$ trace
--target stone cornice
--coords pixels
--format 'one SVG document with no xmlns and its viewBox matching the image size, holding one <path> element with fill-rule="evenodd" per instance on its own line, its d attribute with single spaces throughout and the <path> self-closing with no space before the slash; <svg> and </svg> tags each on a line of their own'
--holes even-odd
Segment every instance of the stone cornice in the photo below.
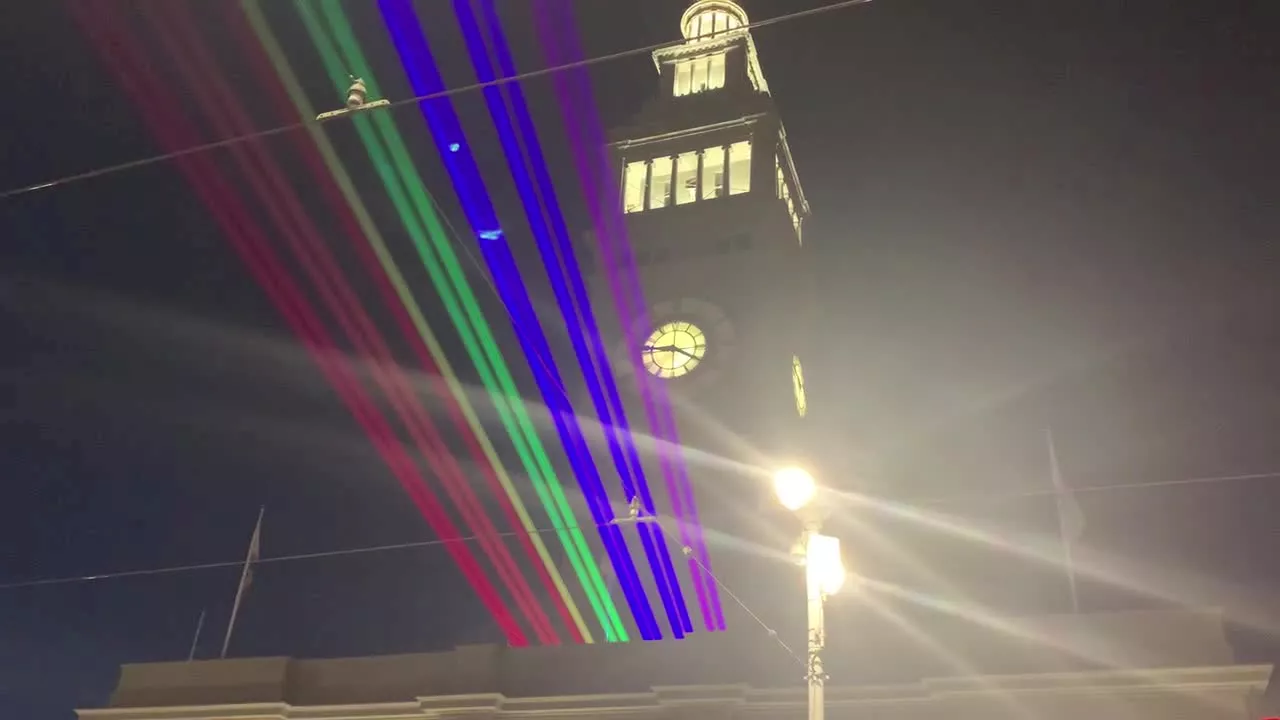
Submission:
<svg viewBox="0 0 1280 720">
<path fill-rule="evenodd" d="M 681 708 L 719 707 L 752 714 L 802 708 L 806 698 L 804 689 L 756 689 L 744 685 L 658 686 L 645 693 L 581 695 L 512 698 L 494 693 L 425 697 L 403 702 L 306 706 L 293 706 L 286 703 L 264 703 L 142 708 L 109 708 L 77 711 L 82 720 L 443 720 L 455 718 L 519 718 L 584 716 L 618 718 L 646 716 L 656 718 Z M 1245 693 L 1264 688 L 1271 671 L 1271 665 L 1235 665 L 1227 666 L 932 679 L 910 684 L 886 686 L 832 686 L 827 689 L 827 704 L 830 709 L 921 703 L 943 703 L 968 697 L 1051 695 L 1080 696 L 1126 696 L 1173 693 L 1180 694 L 1225 691 Z"/>
</svg>

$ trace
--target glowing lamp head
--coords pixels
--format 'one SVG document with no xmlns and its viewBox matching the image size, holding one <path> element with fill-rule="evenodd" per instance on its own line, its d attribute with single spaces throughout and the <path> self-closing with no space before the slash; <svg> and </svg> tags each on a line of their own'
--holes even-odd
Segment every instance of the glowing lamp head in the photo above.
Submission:
<svg viewBox="0 0 1280 720">
<path fill-rule="evenodd" d="M 824 595 L 835 595 L 845 583 L 847 573 L 842 560 L 839 540 L 833 537 L 812 532 L 808 537 L 806 551 L 806 573 L 810 588 Z"/>
<path fill-rule="evenodd" d="M 774 492 L 780 504 L 790 511 L 797 511 L 808 505 L 815 497 L 817 493 L 816 482 L 810 473 L 802 468 L 796 467 L 789 467 L 778 470 L 774 475 L 773 480 Z"/>
</svg>

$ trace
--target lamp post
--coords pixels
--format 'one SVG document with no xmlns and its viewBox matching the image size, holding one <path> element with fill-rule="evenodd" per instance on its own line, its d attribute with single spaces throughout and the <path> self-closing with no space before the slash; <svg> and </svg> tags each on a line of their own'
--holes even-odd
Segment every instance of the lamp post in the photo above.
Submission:
<svg viewBox="0 0 1280 720">
<path fill-rule="evenodd" d="M 782 506 L 798 515 L 803 523 L 803 532 L 793 553 L 806 572 L 807 638 L 806 677 L 808 689 L 807 706 L 809 720 L 824 720 L 824 685 L 826 677 L 821 656 L 825 646 L 824 602 L 827 597 L 839 591 L 845 580 L 846 572 L 841 559 L 839 539 L 821 534 L 821 513 L 815 502 L 819 489 L 812 475 L 800 467 L 787 467 L 776 472 L 773 481 L 775 495 Z"/>
</svg>

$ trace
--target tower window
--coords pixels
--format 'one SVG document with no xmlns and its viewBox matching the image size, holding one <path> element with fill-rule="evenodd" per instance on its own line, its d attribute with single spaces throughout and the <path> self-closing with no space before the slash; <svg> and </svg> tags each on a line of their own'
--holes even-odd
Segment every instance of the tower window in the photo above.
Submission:
<svg viewBox="0 0 1280 720">
<path fill-rule="evenodd" d="M 703 151 L 703 156 L 701 186 L 701 196 L 702 200 L 724 197 L 725 147 L 712 147 Z"/>
<path fill-rule="evenodd" d="M 684 34 L 687 39 L 693 39 L 708 36 L 717 33 L 742 27 L 742 19 L 735 13 L 731 13 L 724 10 L 709 10 L 698 14 L 688 20 L 686 24 Z"/>
<path fill-rule="evenodd" d="M 707 59 L 709 64 L 708 75 L 708 83 L 707 90 L 723 88 L 725 84 L 725 77 L 726 53 L 718 53 L 711 56 Z"/>
<path fill-rule="evenodd" d="M 628 213 L 639 212 L 644 209 L 644 198 L 646 181 L 647 163 L 642 161 L 628 163 L 625 168 L 624 185 L 624 211 Z"/>
<path fill-rule="evenodd" d="M 692 62 L 688 61 L 675 63 L 675 77 L 674 96 L 679 97 L 690 94 L 692 82 Z"/>
<path fill-rule="evenodd" d="M 690 93 L 696 93 L 706 91 L 709 86 L 709 58 L 702 58 L 689 61 L 692 68 L 691 86 Z"/>
<path fill-rule="evenodd" d="M 723 88 L 725 84 L 725 53 L 721 52 L 711 55 L 675 62 L 675 76 L 674 93 L 676 97 Z"/>
<path fill-rule="evenodd" d="M 675 201 L 677 205 L 686 204 L 696 201 L 698 196 L 697 180 L 698 157 L 696 152 L 690 152 L 679 155 L 676 160 Z"/>
<path fill-rule="evenodd" d="M 671 157 L 662 157 L 651 160 L 651 173 L 649 187 L 649 209 L 656 209 L 668 206 L 670 202 L 672 179 L 673 161 Z"/>
<path fill-rule="evenodd" d="M 622 201 L 625 213 L 633 213 L 725 197 L 749 192 L 751 187 L 751 141 L 743 140 L 728 146 L 713 146 L 700 151 L 625 163 L 624 169 Z M 780 194 L 784 186 L 780 178 L 779 182 Z"/>
<path fill-rule="evenodd" d="M 729 177 L 730 183 L 729 194 L 733 195 L 745 193 L 750 191 L 751 160 L 751 146 L 750 141 L 741 141 L 729 146 Z"/>
</svg>

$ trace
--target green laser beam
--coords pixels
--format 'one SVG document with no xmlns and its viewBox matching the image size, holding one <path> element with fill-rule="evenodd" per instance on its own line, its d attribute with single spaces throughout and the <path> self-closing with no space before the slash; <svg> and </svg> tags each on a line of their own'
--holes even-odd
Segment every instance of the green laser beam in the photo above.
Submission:
<svg viewBox="0 0 1280 720">
<path fill-rule="evenodd" d="M 478 417 L 438 339 L 426 321 L 405 279 L 388 248 L 383 237 L 326 134 L 318 127 L 308 125 L 308 132 L 356 218 L 358 224 L 411 319 L 413 325 L 441 372 L 450 392 L 457 401 L 466 420 L 509 498 L 524 529 L 531 532 L 536 526 Z M 242 3 L 250 23 L 282 82 L 290 99 L 304 118 L 315 114 L 284 54 L 256 3 L 251 0 Z M 575 601 L 541 537 L 534 535 L 532 542 L 584 640 L 589 643 L 594 641 Z"/>
<path fill-rule="evenodd" d="M 475 364 L 492 401 L 513 440 L 513 444 L 560 539 L 608 641 L 626 641 L 628 635 L 577 522 L 565 522 L 574 517 L 558 479 L 458 261 L 438 213 L 391 118 L 381 112 L 356 117 L 354 125 L 446 309 L 456 325 L 466 351 Z M 338 3 L 321 2 L 321 8 L 343 53 L 333 44 L 310 3 L 300 0 L 294 3 L 329 74 L 335 79 L 335 88 L 344 93 L 346 68 L 369 68 Z M 376 83 L 366 74 L 365 80 L 371 94 L 379 95 Z"/>
</svg>

